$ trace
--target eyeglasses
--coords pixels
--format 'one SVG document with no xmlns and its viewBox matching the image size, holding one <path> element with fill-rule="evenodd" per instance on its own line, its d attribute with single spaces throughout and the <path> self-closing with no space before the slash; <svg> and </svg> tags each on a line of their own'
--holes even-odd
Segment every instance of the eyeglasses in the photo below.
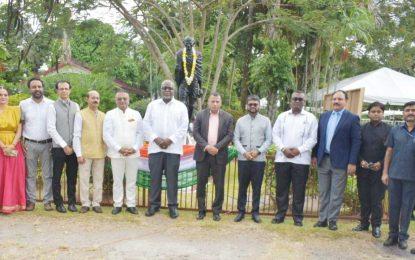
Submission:
<svg viewBox="0 0 415 260">
<path fill-rule="evenodd" d="M 126 101 L 129 99 L 125 97 L 119 97 L 118 96 L 117 101 Z"/>
<path fill-rule="evenodd" d="M 298 102 L 296 101 L 301 102 L 305 100 L 302 98 L 295 97 L 291 99 L 293 100 L 292 101 Z"/>
<path fill-rule="evenodd" d="M 248 103 L 247 106 L 252 107 L 257 107 L 258 105 L 258 103 Z"/>
<path fill-rule="evenodd" d="M 173 88 L 171 87 L 162 87 L 162 90 L 173 90 Z"/>
</svg>

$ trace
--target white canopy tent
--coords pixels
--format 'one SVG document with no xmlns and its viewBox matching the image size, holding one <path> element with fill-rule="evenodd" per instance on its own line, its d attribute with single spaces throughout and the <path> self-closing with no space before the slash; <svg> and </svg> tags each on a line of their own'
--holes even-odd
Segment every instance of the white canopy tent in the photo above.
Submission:
<svg viewBox="0 0 415 260">
<path fill-rule="evenodd" d="M 348 91 L 361 88 L 364 88 L 364 96 L 363 101 L 366 103 L 377 101 L 381 102 L 385 104 L 387 103 L 391 105 L 402 105 L 407 102 L 411 101 L 415 101 L 415 78 L 385 67 L 374 71 L 366 73 L 350 78 L 343 80 L 330 86 L 329 91 L 326 89 L 320 89 L 317 97 L 320 101 L 326 92 L 332 93 L 336 90 L 341 90 Z"/>
</svg>

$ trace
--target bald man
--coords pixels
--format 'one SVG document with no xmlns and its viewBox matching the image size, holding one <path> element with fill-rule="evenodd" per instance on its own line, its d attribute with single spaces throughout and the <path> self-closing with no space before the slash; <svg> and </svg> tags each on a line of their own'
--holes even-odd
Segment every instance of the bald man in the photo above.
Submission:
<svg viewBox="0 0 415 260">
<path fill-rule="evenodd" d="M 113 195 L 114 207 L 112 211 L 114 215 L 119 214 L 122 210 L 124 194 L 124 188 L 123 181 L 125 176 L 125 190 L 127 211 L 133 214 L 138 214 L 137 206 L 137 186 L 136 188 L 137 173 L 139 166 L 139 156 L 138 149 L 142 146 L 143 132 L 143 121 L 139 112 L 128 107 L 130 98 L 129 100 L 129 94 L 120 90 L 115 97 L 117 108 L 107 112 L 104 121 L 104 130 L 103 134 L 105 143 L 107 144 L 108 150 L 107 155 L 111 158 L 111 162 L 113 178 Z"/>
<path fill-rule="evenodd" d="M 98 92 L 93 90 L 88 92 L 86 99 L 88 106 L 80 111 L 75 116 L 73 146 L 77 158 L 80 182 L 80 197 L 82 205 L 80 212 L 84 213 L 88 212 L 91 206 L 94 212 L 98 213 L 102 213 L 102 210 L 100 206 L 102 199 L 102 189 L 106 151 L 106 146 L 103 140 L 103 125 L 105 114 L 98 110 L 100 102 L 100 96 Z M 89 196 L 90 179 L 91 171 L 92 169 L 93 185 L 93 194 L 92 205 Z"/>
</svg>

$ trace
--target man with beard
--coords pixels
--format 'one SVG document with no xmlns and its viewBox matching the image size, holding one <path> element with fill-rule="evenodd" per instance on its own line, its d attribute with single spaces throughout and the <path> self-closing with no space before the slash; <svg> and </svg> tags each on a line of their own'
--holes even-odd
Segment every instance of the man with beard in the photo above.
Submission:
<svg viewBox="0 0 415 260">
<path fill-rule="evenodd" d="M 100 205 L 102 198 L 102 188 L 104 173 L 104 168 L 106 152 L 106 147 L 103 138 L 103 123 L 105 115 L 104 113 L 98 110 L 100 99 L 100 94 L 96 91 L 92 90 L 87 93 L 87 100 L 88 106 L 76 114 L 74 125 L 74 133 L 73 144 L 79 167 L 80 189 L 80 195 L 82 206 L 80 212 L 85 213 L 90 210 L 91 202 L 89 198 L 89 193 L 91 170 L 92 168 L 93 186 L 93 195 L 92 208 L 95 213 L 103 213 Z"/>
<path fill-rule="evenodd" d="M 405 123 L 395 127 L 391 130 L 386 143 L 387 148 L 384 160 L 384 167 L 382 177 L 382 182 L 388 186 L 389 196 L 389 238 L 384 242 L 384 246 L 392 246 L 397 244 L 400 249 L 407 249 L 408 231 L 411 213 L 415 202 L 415 111 L 415 100 L 404 104 L 403 115 Z"/>
<path fill-rule="evenodd" d="M 42 171 L 43 185 L 43 200 L 44 208 L 47 212 L 53 210 L 51 203 L 53 199 L 52 194 L 52 160 L 51 156 L 52 140 L 47 130 L 47 114 L 48 108 L 53 101 L 43 96 L 44 90 L 44 82 L 39 78 L 32 78 L 28 81 L 27 85 L 32 96 L 31 97 L 20 102 L 21 113 L 23 126 L 23 131 L 24 145 L 26 152 L 26 164 L 27 168 L 26 187 L 27 201 L 26 210 L 31 211 L 35 209 L 36 193 L 36 180 L 38 168 L 38 162 L 39 160 Z"/>
<path fill-rule="evenodd" d="M 305 201 L 305 192 L 311 158 L 311 152 L 317 141 L 317 120 L 314 115 L 304 110 L 305 100 L 305 94 L 300 91 L 295 91 L 292 95 L 290 105 L 291 109 L 279 115 L 273 127 L 273 141 L 278 148 L 275 159 L 275 164 L 277 199 L 277 206 L 278 210 L 272 223 L 277 224 L 283 223 L 289 206 L 289 192 L 291 184 L 293 193 L 292 214 L 295 226 L 302 226 L 304 201 Z"/>
<path fill-rule="evenodd" d="M 347 93 L 341 90 L 337 90 L 333 95 L 332 103 L 334 110 L 323 113 L 320 118 L 318 126 L 317 144 L 313 150 L 313 155 L 312 163 L 315 168 L 318 164 L 319 209 L 319 220 L 313 227 L 327 227 L 333 231 L 338 230 L 337 221 L 343 201 L 345 188 L 347 183 L 347 174 L 351 175 L 355 173 L 361 142 L 359 117 L 345 109 L 347 103 L 348 97 Z"/>
<path fill-rule="evenodd" d="M 238 200 L 238 209 L 239 213 L 233 221 L 239 222 L 244 218 L 247 199 L 247 188 L 251 182 L 253 192 L 252 199 L 252 218 L 254 222 L 260 223 L 259 211 L 261 190 L 263 179 L 265 164 L 265 158 L 267 150 L 271 142 L 271 124 L 269 118 L 259 114 L 260 106 L 260 100 L 258 96 L 250 94 L 247 98 L 246 108 L 249 113 L 238 120 L 235 127 L 234 136 L 234 142 L 235 146 L 238 151 L 238 179 L 239 183 Z"/>
<path fill-rule="evenodd" d="M 159 209 L 161 205 L 161 193 L 162 175 L 166 175 L 167 187 L 167 194 L 169 213 L 170 217 L 174 219 L 178 217 L 177 207 L 178 207 L 177 199 L 178 183 L 178 172 L 180 164 L 180 157 L 183 153 L 183 145 L 185 142 L 188 124 L 187 107 L 182 103 L 174 98 L 175 86 L 173 81 L 169 80 L 164 80 L 161 85 L 162 98 L 153 101 L 148 105 L 144 119 L 144 129 L 149 145 L 148 151 L 149 157 L 149 165 L 151 177 L 150 201 L 148 210 L 145 214 L 149 217 L 154 215 Z"/>
<path fill-rule="evenodd" d="M 143 134 L 142 117 L 138 111 L 129 108 L 129 94 L 121 90 L 115 94 L 116 108 L 107 112 L 105 116 L 103 130 L 103 137 L 108 149 L 107 154 L 111 161 L 113 180 L 113 195 L 114 207 L 112 211 L 113 215 L 119 214 L 122 210 L 124 194 L 124 186 L 123 182 L 125 177 L 125 190 L 127 211 L 133 214 L 138 214 L 137 206 L 137 186 L 136 188 L 137 173 L 139 166 L 139 155 L 138 151 L 142 144 Z"/>
<path fill-rule="evenodd" d="M 77 159 L 72 147 L 75 114 L 79 109 L 79 105 L 71 100 L 70 101 L 71 84 L 66 80 L 56 82 L 55 89 L 59 97 L 54 103 L 49 106 L 47 114 L 47 130 L 53 141 L 52 155 L 53 161 L 53 179 L 52 181 L 53 197 L 57 212 L 66 213 L 66 209 L 63 204 L 63 199 L 61 193 L 61 178 L 64 167 L 66 168 L 68 202 L 68 210 L 72 212 L 77 212 L 76 204 L 76 187 L 78 166 Z"/>
</svg>

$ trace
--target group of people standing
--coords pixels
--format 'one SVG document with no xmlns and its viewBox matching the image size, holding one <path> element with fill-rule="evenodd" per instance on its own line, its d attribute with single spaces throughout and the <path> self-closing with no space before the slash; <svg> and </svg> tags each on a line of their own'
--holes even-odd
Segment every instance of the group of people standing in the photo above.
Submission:
<svg viewBox="0 0 415 260">
<path fill-rule="evenodd" d="M 343 201 L 348 175 L 357 174 L 358 192 L 361 205 L 361 222 L 353 231 L 366 231 L 372 225 L 372 236 L 381 237 L 382 204 L 387 184 L 389 191 L 389 236 L 383 245 L 388 246 L 397 244 L 402 249 L 407 248 L 408 230 L 411 213 L 415 202 L 415 135 L 415 102 L 405 103 L 403 114 L 405 123 L 392 129 L 382 121 L 385 106 L 377 101 L 369 105 L 369 122 L 361 127 L 359 117 L 345 109 L 348 99 L 347 92 L 336 91 L 333 96 L 333 110 L 323 113 L 318 122 L 315 116 L 305 110 L 306 96 L 301 90 L 292 93 L 289 110 L 280 114 L 273 127 L 267 117 L 260 114 L 260 98 L 255 95 L 248 96 L 246 106 L 247 114 L 237 120 L 235 127 L 232 116 L 221 108 L 221 95 L 212 92 L 208 100 L 208 107 L 197 114 L 193 126 L 193 136 L 196 142 L 194 157 L 197 173 L 197 187 L 198 221 L 206 217 L 206 187 L 209 176 L 213 177 L 215 192 L 212 206 L 213 220 L 219 221 L 224 199 L 224 184 L 228 153 L 228 145 L 233 141 L 238 153 L 238 214 L 233 221 L 240 222 L 245 218 L 248 186 L 252 185 L 253 192 L 251 216 L 255 223 L 261 222 L 259 214 L 260 198 L 267 150 L 272 143 L 276 144 L 275 167 L 277 212 L 271 223 L 278 224 L 284 222 L 289 206 L 289 192 L 292 185 L 292 214 L 295 226 L 302 226 L 306 185 L 311 165 L 318 168 L 319 218 L 314 227 L 327 227 L 331 230 L 337 230 L 337 222 Z M 159 211 L 161 204 L 161 189 L 162 175 L 166 176 L 169 214 L 172 219 L 178 217 L 177 206 L 178 172 L 189 123 L 188 112 L 185 105 L 174 98 L 176 87 L 172 81 L 166 80 L 161 83 L 161 98 L 150 102 L 143 119 L 138 111 L 129 108 L 129 94 L 122 91 L 115 93 L 116 108 L 106 113 L 99 111 L 100 95 L 96 90 L 89 91 L 86 97 L 88 106 L 81 111 L 78 104 L 70 100 L 71 84 L 67 81 L 59 81 L 54 85 L 59 98 L 55 102 L 43 96 L 44 85 L 41 79 L 33 78 L 28 81 L 31 97 L 21 102 L 19 107 L 8 106 L 8 92 L 0 87 L 0 211 L 7 214 L 21 209 L 30 211 L 35 208 L 38 161 L 42 170 L 43 184 L 43 202 L 45 211 L 53 210 L 52 201 L 58 212 L 77 211 L 75 194 L 78 173 L 80 182 L 81 214 L 91 210 L 102 214 L 101 206 L 104 165 L 106 156 L 110 157 L 113 177 L 113 215 L 120 213 L 125 202 L 127 211 L 137 215 L 137 190 L 136 186 L 139 150 L 145 139 L 149 142 L 148 152 L 151 183 L 148 208 L 145 215 L 151 217 Z M 64 206 L 61 191 L 61 175 L 66 165 L 68 208 Z M 90 201 L 90 181 L 91 174 L 93 179 L 93 195 Z M 124 178 L 126 197 L 124 201 Z"/>
</svg>

